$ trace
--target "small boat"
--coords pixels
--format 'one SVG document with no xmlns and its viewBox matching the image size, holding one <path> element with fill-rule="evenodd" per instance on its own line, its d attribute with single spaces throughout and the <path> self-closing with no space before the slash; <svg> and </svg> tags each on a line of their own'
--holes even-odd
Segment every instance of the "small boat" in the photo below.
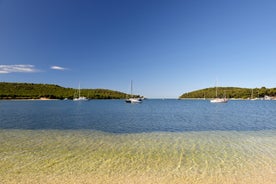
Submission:
<svg viewBox="0 0 276 184">
<path fill-rule="evenodd" d="M 133 88 L 133 84 L 131 79 L 131 98 L 128 98 L 124 101 L 127 103 L 142 103 L 143 99 L 141 98 L 136 98 L 132 97 L 133 95 L 132 96 Z"/>
<path fill-rule="evenodd" d="M 227 103 L 228 101 L 228 99 L 226 98 L 214 98 L 216 99 L 211 99 L 210 102 L 213 103 Z"/>
<path fill-rule="evenodd" d="M 77 97 L 79 98 L 74 98 L 73 101 L 84 101 L 89 100 L 85 97 Z"/>
<path fill-rule="evenodd" d="M 73 101 L 84 101 L 89 100 L 85 97 L 81 96 L 81 91 L 80 93 L 81 89 L 80 91 L 80 84 L 79 86 L 78 93 L 78 97 L 74 98 Z"/>
<path fill-rule="evenodd" d="M 124 101 L 127 103 L 142 103 L 142 99 L 140 98 L 129 98 Z"/>
<path fill-rule="evenodd" d="M 225 94 L 223 98 L 218 98 L 217 95 L 218 97 L 217 92 L 217 84 L 216 86 L 216 98 L 210 100 L 211 103 L 227 103 L 228 101 L 228 100 L 225 96 Z"/>
</svg>

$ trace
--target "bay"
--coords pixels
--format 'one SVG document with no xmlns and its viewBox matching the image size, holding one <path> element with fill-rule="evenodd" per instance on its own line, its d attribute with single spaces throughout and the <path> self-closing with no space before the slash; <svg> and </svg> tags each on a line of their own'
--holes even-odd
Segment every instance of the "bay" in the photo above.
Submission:
<svg viewBox="0 0 276 184">
<path fill-rule="evenodd" d="M 153 183 L 170 184 L 178 183 L 211 184 L 241 184 L 254 183 L 274 184 L 276 180 L 276 101 L 230 101 L 226 104 L 214 104 L 204 100 L 146 100 L 141 104 L 127 104 L 122 100 L 93 100 L 85 102 L 63 101 L 56 100 L 44 101 L 22 100 L 18 101 L 0 101 L 0 177 L 2 182 L 6 184 L 65 183 L 114 183 L 149 184 Z"/>
<path fill-rule="evenodd" d="M 127 104 L 120 100 L 93 100 L 86 102 L 62 101 L 0 101 L 0 128 L 5 129 L 24 129 L 33 130 L 44 129 L 73 130 L 86 129 L 95 130 L 112 133 L 130 133 L 153 132 L 174 132 L 197 131 L 223 130 L 230 131 L 246 131 L 269 130 L 276 129 L 276 101 L 231 101 L 226 104 L 213 104 L 208 101 L 198 100 L 146 100 L 141 104 Z"/>
</svg>

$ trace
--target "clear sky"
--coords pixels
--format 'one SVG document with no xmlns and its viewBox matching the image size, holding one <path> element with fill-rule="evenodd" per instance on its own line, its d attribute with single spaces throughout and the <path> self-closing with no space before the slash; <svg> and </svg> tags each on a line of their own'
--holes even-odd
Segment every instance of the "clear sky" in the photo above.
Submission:
<svg viewBox="0 0 276 184">
<path fill-rule="evenodd" d="M 77 88 L 80 82 L 82 88 L 104 88 L 126 92 L 130 92 L 130 81 L 133 80 L 135 94 L 139 94 L 151 98 L 176 98 L 185 92 L 214 86 L 217 80 L 218 86 L 253 87 L 276 87 L 276 0 L 270 0 L 0 0 L 0 81 L 11 82 L 25 82 L 57 84 L 66 87 Z"/>
</svg>

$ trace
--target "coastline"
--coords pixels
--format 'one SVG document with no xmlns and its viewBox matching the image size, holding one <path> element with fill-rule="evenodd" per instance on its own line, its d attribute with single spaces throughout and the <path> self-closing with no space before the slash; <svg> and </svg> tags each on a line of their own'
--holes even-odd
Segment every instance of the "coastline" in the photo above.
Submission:
<svg viewBox="0 0 276 184">
<path fill-rule="evenodd" d="M 49 101 L 62 100 L 60 99 L 55 99 L 43 98 L 33 99 L 25 98 L 22 98 L 18 99 L 0 99 L 0 101 Z"/>
</svg>

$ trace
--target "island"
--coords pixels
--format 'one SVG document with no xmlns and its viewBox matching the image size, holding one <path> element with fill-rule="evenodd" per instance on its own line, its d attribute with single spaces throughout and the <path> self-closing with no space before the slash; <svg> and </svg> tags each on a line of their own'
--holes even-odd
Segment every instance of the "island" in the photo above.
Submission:
<svg viewBox="0 0 276 184">
<path fill-rule="evenodd" d="M 0 99 L 6 99 L 4 100 L 13 99 L 38 99 L 42 100 L 55 99 L 72 99 L 78 95 L 78 89 L 61 87 L 61 86 L 53 84 L 45 84 L 23 83 L 1 82 L 0 83 Z M 113 90 L 105 89 L 81 89 L 81 95 L 89 99 L 125 99 L 128 95 L 128 94 L 121 92 Z M 136 95 L 134 96 L 138 96 L 140 95 Z"/>
<path fill-rule="evenodd" d="M 264 87 L 258 88 L 251 88 L 231 87 L 210 87 L 212 88 L 207 88 L 184 93 L 178 98 L 181 99 L 210 99 L 218 97 L 225 97 L 231 99 L 276 99 L 276 88 L 268 88 Z M 216 89 L 217 91 L 217 97 L 216 94 Z"/>
</svg>

